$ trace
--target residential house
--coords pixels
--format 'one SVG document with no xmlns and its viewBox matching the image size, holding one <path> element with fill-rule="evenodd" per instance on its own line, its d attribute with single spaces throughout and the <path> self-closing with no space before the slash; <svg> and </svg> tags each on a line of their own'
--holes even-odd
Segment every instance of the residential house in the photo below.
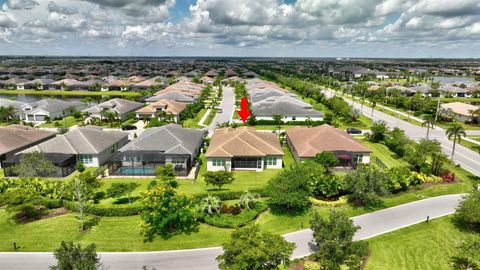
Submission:
<svg viewBox="0 0 480 270">
<path fill-rule="evenodd" d="M 85 91 L 89 90 L 89 86 L 82 82 L 75 79 L 65 79 L 51 83 L 52 88 L 63 90 L 78 90 Z"/>
<path fill-rule="evenodd" d="M 458 121 L 465 122 L 471 122 L 473 119 L 472 111 L 473 112 L 480 109 L 480 107 L 475 106 L 470 104 L 459 102 L 454 102 L 450 103 L 445 103 L 440 105 L 440 112 L 443 114 L 452 114 L 454 118 Z"/>
<path fill-rule="evenodd" d="M 132 90 L 136 91 L 140 91 L 154 89 L 161 87 L 164 84 L 155 81 L 153 80 L 145 80 L 131 85 Z"/>
<path fill-rule="evenodd" d="M 250 127 L 241 127 L 239 128 L 224 128 L 216 129 L 213 135 L 208 149 L 206 154 L 207 162 L 207 171 L 216 171 L 225 170 L 229 171 L 236 170 L 249 170 L 262 171 L 265 169 L 281 169 L 284 152 L 276 135 L 272 133 L 258 131 Z"/>
<path fill-rule="evenodd" d="M 27 149 L 18 154 L 11 160 L 7 161 L 10 165 L 21 159 L 22 154 L 30 152 L 40 152 L 45 154 L 47 159 L 50 159 L 57 166 L 57 172 L 51 176 L 60 177 L 64 177 L 74 171 L 75 163 L 80 162 L 89 167 L 99 167 L 105 164 L 116 153 L 118 149 L 128 143 L 128 133 L 120 131 L 107 131 L 103 130 L 99 127 L 90 126 L 88 127 L 80 127 L 72 129 L 64 135 L 60 135 L 52 139 Z"/>
<path fill-rule="evenodd" d="M 51 79 L 37 79 L 33 80 L 22 83 L 17 84 L 17 89 L 31 89 L 42 90 L 46 90 L 50 89 L 51 85 L 54 81 Z"/>
<path fill-rule="evenodd" d="M 20 118 L 20 111 L 21 111 L 23 106 L 27 105 L 27 103 L 13 100 L 0 98 L 0 107 L 4 107 L 6 108 L 11 107 L 14 109 L 15 115 L 14 117 L 16 118 Z"/>
<path fill-rule="evenodd" d="M 14 78 L 10 78 L 12 79 L 5 80 L 0 83 L 3 87 L 4 88 L 8 90 L 12 90 L 16 89 L 20 90 L 24 89 L 23 84 L 29 81 L 25 79 Z"/>
<path fill-rule="evenodd" d="M 117 80 L 113 79 L 115 80 L 111 80 L 101 86 L 101 91 L 128 91 L 130 87 L 131 83 L 127 81 L 121 80 Z"/>
<path fill-rule="evenodd" d="M 108 167 L 110 175 L 134 176 L 141 175 L 155 176 L 156 167 L 168 164 L 172 164 L 175 170 L 176 176 L 188 176 L 202 147 L 204 132 L 203 130 L 187 129 L 175 124 L 171 124 L 160 127 L 146 129 L 139 137 L 119 149 L 119 153 L 113 158 Z"/>
<path fill-rule="evenodd" d="M 340 162 L 339 166 L 348 167 L 346 166 L 356 167 L 357 164 L 368 164 L 370 161 L 370 155 L 371 151 L 350 135 L 343 131 L 330 126 L 326 124 L 319 126 L 310 128 L 304 127 L 295 127 L 286 131 L 286 139 L 287 143 L 290 148 L 294 158 L 297 162 L 312 159 L 319 153 L 327 151 L 332 152 L 336 155 Z"/>
<path fill-rule="evenodd" d="M 21 125 L 9 125 L 9 126 L 0 128 L 0 167 L 3 167 L 2 162 L 13 157 L 17 153 L 38 144 L 53 138 L 56 136 L 56 133 L 48 131 Z"/>
<path fill-rule="evenodd" d="M 161 99 L 144 107 L 136 111 L 136 116 L 138 119 L 153 118 L 164 118 L 168 116 L 173 117 L 173 122 L 180 123 L 180 115 L 185 109 L 187 105 L 186 103 L 174 101 L 174 100 Z"/>
<path fill-rule="evenodd" d="M 118 114 L 117 120 L 124 121 L 129 117 L 127 117 L 129 113 L 132 113 L 144 106 L 142 103 L 137 102 L 118 98 L 115 98 L 99 104 L 83 110 L 83 112 L 89 112 L 91 117 L 102 119 L 103 117 L 102 113 L 106 111 L 113 112 Z"/>
<path fill-rule="evenodd" d="M 66 101 L 48 98 L 33 103 L 27 104 L 21 107 L 20 116 L 21 120 L 28 122 L 32 122 L 36 123 L 45 122 L 47 118 L 52 119 L 59 119 L 71 115 L 74 111 L 78 111 L 82 110 L 85 106 L 82 102 L 76 101 Z"/>
</svg>

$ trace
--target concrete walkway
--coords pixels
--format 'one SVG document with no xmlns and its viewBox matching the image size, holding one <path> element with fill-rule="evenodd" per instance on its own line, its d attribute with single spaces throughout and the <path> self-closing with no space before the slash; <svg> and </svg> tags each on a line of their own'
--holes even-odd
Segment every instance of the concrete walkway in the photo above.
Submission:
<svg viewBox="0 0 480 270">
<path fill-rule="evenodd" d="M 432 219 L 454 213 L 462 194 L 455 194 L 429 198 L 358 216 L 352 218 L 354 224 L 362 228 L 355 235 L 356 240 L 366 239 L 425 221 L 428 215 Z M 220 247 L 186 250 L 151 252 L 101 252 L 100 257 L 105 266 L 115 270 L 122 270 L 141 269 L 143 265 L 163 270 L 205 270 L 218 269 L 215 258 L 223 252 Z M 29 253 L 0 253 L 0 269 L 45 270 L 55 262 L 51 253 Z M 309 254 L 316 248 L 312 244 L 312 232 L 308 229 L 284 235 L 285 239 L 296 244 L 293 257 L 298 258 Z"/>
</svg>

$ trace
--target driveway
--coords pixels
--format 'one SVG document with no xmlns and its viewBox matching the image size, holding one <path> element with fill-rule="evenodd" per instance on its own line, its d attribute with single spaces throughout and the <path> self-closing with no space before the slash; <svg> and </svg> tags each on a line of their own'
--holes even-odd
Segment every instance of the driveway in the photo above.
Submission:
<svg viewBox="0 0 480 270">
<path fill-rule="evenodd" d="M 429 198 L 358 216 L 352 218 L 354 224 L 362 227 L 355 235 L 356 240 L 365 239 L 425 221 L 427 217 L 434 218 L 452 214 L 455 210 L 462 195 L 456 194 Z M 205 270 L 218 269 L 215 259 L 222 251 L 220 247 L 211 248 L 173 251 L 116 253 L 106 252 L 100 253 L 101 259 L 105 266 L 113 270 L 122 270 L 141 269 L 144 265 L 161 270 Z M 0 253 L 0 269 L 45 270 L 55 262 L 51 253 Z M 293 257 L 302 257 L 311 253 L 313 246 L 311 245 L 312 237 L 312 232 L 308 229 L 283 235 L 287 240 L 297 245 Z"/>
<path fill-rule="evenodd" d="M 234 105 L 235 101 L 233 88 L 228 86 L 224 87 L 223 88 L 223 95 L 221 103 L 219 107 L 222 111 L 222 113 L 218 112 L 211 124 L 206 128 L 208 130 L 209 136 L 209 137 L 212 136 L 217 124 L 222 124 L 230 121 L 234 112 Z"/>
</svg>

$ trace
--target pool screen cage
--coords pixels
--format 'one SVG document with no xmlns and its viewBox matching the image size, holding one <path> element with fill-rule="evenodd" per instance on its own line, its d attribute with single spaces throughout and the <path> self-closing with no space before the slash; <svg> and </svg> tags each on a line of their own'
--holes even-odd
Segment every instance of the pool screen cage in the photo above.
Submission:
<svg viewBox="0 0 480 270">
<path fill-rule="evenodd" d="M 187 176 L 192 166 L 190 158 L 190 155 L 170 155 L 157 151 L 127 151 L 123 152 L 119 152 L 113 156 L 108 164 L 108 170 L 110 175 L 134 176 L 136 175 L 151 176 L 155 176 L 155 171 L 157 167 L 162 166 L 168 163 L 173 164 L 176 176 Z"/>
</svg>

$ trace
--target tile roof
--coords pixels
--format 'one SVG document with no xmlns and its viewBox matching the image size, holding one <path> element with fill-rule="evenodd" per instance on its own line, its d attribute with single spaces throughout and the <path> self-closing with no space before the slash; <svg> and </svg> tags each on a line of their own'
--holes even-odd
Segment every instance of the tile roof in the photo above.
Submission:
<svg viewBox="0 0 480 270">
<path fill-rule="evenodd" d="M 360 143 L 354 138 L 345 132 L 341 130 L 332 127 L 326 124 L 320 126 L 311 128 L 301 127 L 295 127 L 286 131 L 286 135 L 300 157 L 313 157 L 318 153 L 325 151 L 339 151 L 362 152 L 372 152 Z"/>
<path fill-rule="evenodd" d="M 57 133 L 52 132 L 21 125 L 11 125 L 6 127 L 0 128 L 0 155 L 2 155 L 22 148 L 40 141 L 42 141 L 51 137 L 53 138 Z"/>
<path fill-rule="evenodd" d="M 155 108 L 160 107 L 167 112 L 173 115 L 177 115 L 181 113 L 186 108 L 187 104 L 185 103 L 179 102 L 172 100 L 161 99 L 161 100 L 155 102 L 151 104 L 136 111 L 138 113 L 154 113 L 159 111 Z"/>
<path fill-rule="evenodd" d="M 461 115 L 470 117 L 471 115 L 470 110 L 475 110 L 480 109 L 480 107 L 475 106 L 470 104 L 459 102 L 454 102 L 450 103 L 447 103 L 441 104 L 441 108 L 445 110 L 451 109 L 454 113 Z"/>
<path fill-rule="evenodd" d="M 38 151 L 46 153 L 82 154 L 99 154 L 113 145 L 128 137 L 128 133 L 120 131 L 105 131 L 98 127 L 79 127 L 72 129 L 67 133 L 33 147 L 26 150 L 26 152 Z"/>
<path fill-rule="evenodd" d="M 183 128 L 181 126 L 174 124 L 171 124 L 160 127 L 147 129 L 137 138 L 133 140 L 120 149 L 119 152 L 134 151 L 158 151 L 170 154 L 187 154 L 191 155 L 195 153 L 196 149 L 200 147 L 203 141 L 204 131 L 200 130 Z"/>
<path fill-rule="evenodd" d="M 247 156 L 283 156 L 283 150 L 276 135 L 272 133 L 258 131 L 250 127 L 241 127 L 236 129 L 230 128 L 223 128 L 215 130 L 205 157 L 224 157 Z"/>
<path fill-rule="evenodd" d="M 83 112 L 88 112 L 93 114 L 97 114 L 100 113 L 105 110 L 112 111 L 114 111 L 120 114 L 125 114 L 129 112 L 134 111 L 143 106 L 143 104 L 138 102 L 123 99 L 117 98 L 115 98 L 83 110 Z"/>
</svg>

